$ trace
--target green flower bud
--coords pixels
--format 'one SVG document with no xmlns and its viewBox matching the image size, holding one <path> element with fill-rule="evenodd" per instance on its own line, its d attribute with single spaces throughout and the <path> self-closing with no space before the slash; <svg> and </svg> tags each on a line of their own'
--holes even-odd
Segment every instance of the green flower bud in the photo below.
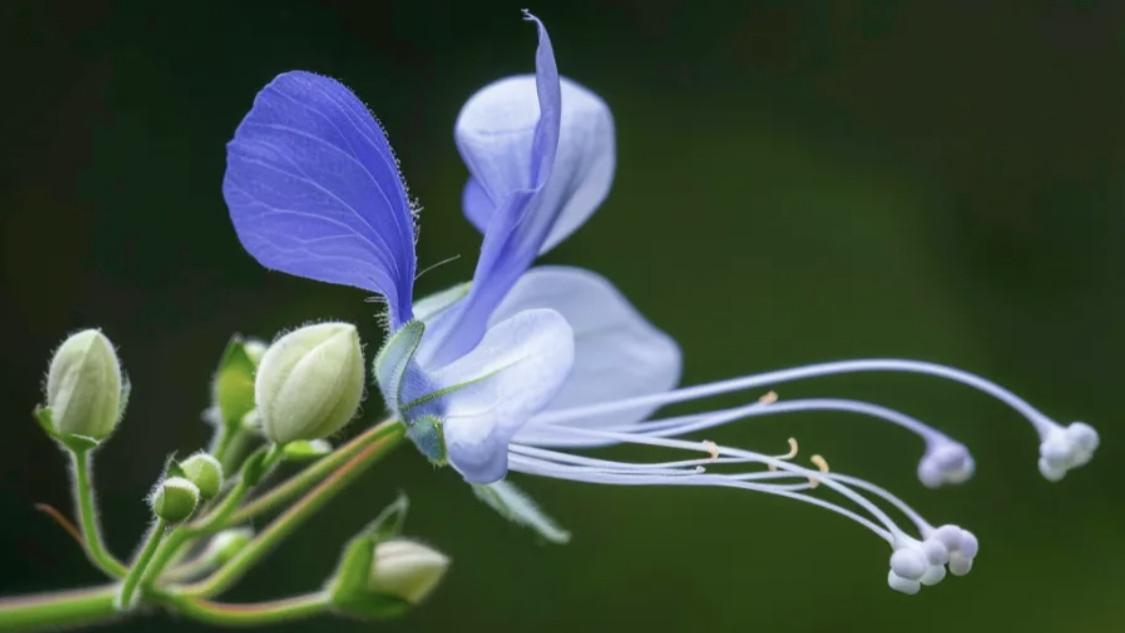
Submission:
<svg viewBox="0 0 1125 633">
<path fill-rule="evenodd" d="M 180 477 L 171 477 L 164 480 L 157 486 L 150 498 L 150 503 L 152 510 L 156 516 L 170 523 L 178 523 L 191 516 L 199 502 L 200 492 L 197 486 L 186 478 Z"/>
<path fill-rule="evenodd" d="M 370 592 L 396 597 L 411 605 L 416 605 L 428 596 L 437 586 L 449 567 L 450 559 L 439 551 L 412 540 L 398 538 L 376 544 L 367 587 Z"/>
<path fill-rule="evenodd" d="M 332 322 L 303 327 L 284 336 L 271 345 L 263 357 L 257 372 L 255 387 L 255 397 L 264 435 L 277 444 L 322 438 L 342 428 L 356 413 L 363 394 L 365 379 L 364 359 L 356 327 L 348 323 Z"/>
<path fill-rule="evenodd" d="M 112 344 L 99 330 L 88 329 L 72 335 L 57 349 L 51 361 L 45 388 L 46 405 L 50 412 L 52 431 L 59 436 L 75 435 L 101 440 L 110 435 L 120 420 L 125 399 L 121 367 Z"/>
<path fill-rule="evenodd" d="M 200 452 L 193 455 L 179 465 L 184 477 L 196 485 L 199 491 L 199 496 L 204 500 L 210 500 L 219 492 L 223 484 L 223 470 L 219 461 L 208 453 Z"/>
<path fill-rule="evenodd" d="M 249 543 L 253 536 L 253 529 L 243 527 L 223 530 L 212 538 L 207 547 L 205 554 L 206 559 L 214 565 L 222 565 L 231 559 Z"/>
</svg>

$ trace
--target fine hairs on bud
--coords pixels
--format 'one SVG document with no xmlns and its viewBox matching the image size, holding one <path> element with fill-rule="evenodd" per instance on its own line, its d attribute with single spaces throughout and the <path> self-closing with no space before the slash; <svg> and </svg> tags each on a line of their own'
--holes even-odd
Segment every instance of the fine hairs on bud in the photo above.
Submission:
<svg viewBox="0 0 1125 633">
<path fill-rule="evenodd" d="M 450 560 L 446 555 L 430 547 L 412 540 L 397 538 L 376 544 L 368 586 L 371 591 L 396 597 L 412 605 L 416 605 L 423 600 L 436 588 L 449 566 Z"/>
<path fill-rule="evenodd" d="M 158 517 L 170 523 L 178 523 L 185 520 L 191 516 L 199 502 L 200 492 L 197 486 L 188 479 L 181 477 L 170 477 L 160 482 L 150 497 L 150 505 L 154 514 Z"/>
<path fill-rule="evenodd" d="M 222 487 L 224 477 L 222 465 L 215 457 L 205 452 L 198 452 L 179 464 L 185 478 L 192 482 L 198 488 L 200 497 L 204 500 L 209 500 L 215 497 Z"/>
<path fill-rule="evenodd" d="M 46 405 L 50 412 L 54 432 L 63 435 L 75 435 L 101 440 L 109 436 L 120 420 L 124 403 L 124 382 L 119 361 L 112 343 L 97 329 L 88 329 L 76 333 L 67 338 L 53 354 L 45 385 Z"/>
<path fill-rule="evenodd" d="M 365 381 L 365 364 L 357 330 L 352 324 L 340 322 L 329 322 L 302 327 L 281 337 L 270 346 L 263 356 L 255 379 L 255 397 L 264 435 L 275 443 L 282 445 L 293 441 L 321 439 L 337 431 L 355 416 L 363 396 Z"/>
</svg>

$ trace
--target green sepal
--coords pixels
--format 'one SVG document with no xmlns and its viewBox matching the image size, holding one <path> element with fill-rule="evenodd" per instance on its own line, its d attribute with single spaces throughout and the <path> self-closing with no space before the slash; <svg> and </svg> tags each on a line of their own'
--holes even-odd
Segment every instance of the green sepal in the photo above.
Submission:
<svg viewBox="0 0 1125 633">
<path fill-rule="evenodd" d="M 516 524 L 529 528 L 551 543 L 560 544 L 567 544 L 571 537 L 570 532 L 562 528 L 550 517 L 541 510 L 531 497 L 506 479 L 486 485 L 473 484 L 472 488 L 475 495 L 482 501 L 494 509 L 504 518 Z"/>
<path fill-rule="evenodd" d="M 99 440 L 85 435 L 58 433 L 55 428 L 50 408 L 45 406 L 37 406 L 33 411 L 33 417 L 45 433 L 53 440 L 69 450 L 75 452 L 86 452 L 96 447 L 100 444 Z"/>
<path fill-rule="evenodd" d="M 417 350 L 425 330 L 425 324 L 419 320 L 413 320 L 404 325 L 388 339 L 376 356 L 373 362 L 373 374 L 388 408 L 396 412 L 399 403 L 402 378 Z"/>
<path fill-rule="evenodd" d="M 438 466 L 444 466 L 449 462 L 443 433 L 441 420 L 434 416 L 427 415 L 416 419 L 407 427 L 406 434 L 412 441 L 421 453 L 432 463 Z"/>
<path fill-rule="evenodd" d="M 213 382 L 213 400 L 220 413 L 222 423 L 230 428 L 239 424 L 244 416 L 255 407 L 254 392 L 254 380 L 256 365 L 246 349 L 245 341 L 240 335 L 234 335 L 223 352 Z"/>
<path fill-rule="evenodd" d="M 291 442 L 285 445 L 283 449 L 283 453 L 285 461 L 298 462 L 302 462 L 316 460 L 332 452 L 332 445 L 325 440 L 321 439 L 316 440 L 299 440 Z"/>
<path fill-rule="evenodd" d="M 166 457 L 161 480 L 170 477 L 186 477 L 185 472 L 176 458 L 176 454 L 172 453 Z"/>
<path fill-rule="evenodd" d="M 385 619 L 400 616 L 409 609 L 410 604 L 400 598 L 370 591 L 368 587 L 372 571 L 375 546 L 379 543 L 399 535 L 409 506 L 407 497 L 401 495 L 381 512 L 378 516 L 346 544 L 336 571 L 328 589 L 331 601 L 336 610 L 347 615 L 364 619 Z"/>
<path fill-rule="evenodd" d="M 464 282 L 435 293 L 414 302 L 413 307 L 414 318 L 421 321 L 428 321 L 467 296 L 471 288 L 471 282 Z"/>
</svg>

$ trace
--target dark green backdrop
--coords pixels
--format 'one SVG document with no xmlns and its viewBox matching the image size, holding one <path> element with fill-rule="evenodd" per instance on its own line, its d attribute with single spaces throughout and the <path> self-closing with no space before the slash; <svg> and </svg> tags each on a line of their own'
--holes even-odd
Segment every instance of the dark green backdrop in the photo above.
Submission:
<svg viewBox="0 0 1125 633">
<path fill-rule="evenodd" d="M 713 439 L 773 451 L 791 434 L 840 469 L 886 483 L 935 520 L 960 522 L 978 533 L 983 549 L 973 574 L 907 598 L 885 588 L 886 546 L 843 519 L 782 500 L 723 490 L 623 489 L 521 479 L 576 537 L 568 547 L 545 546 L 476 503 L 451 471 L 435 471 L 409 447 L 397 452 L 236 589 L 234 599 L 263 598 L 315 588 L 334 565 L 339 546 L 401 488 L 415 501 L 407 528 L 451 554 L 456 564 L 432 602 L 386 630 L 933 631 L 1110 631 L 1125 626 L 1125 496 L 1122 492 L 1122 352 L 1125 347 L 1125 9 L 1097 3 L 821 3 L 656 4 L 638 1 L 531 4 L 552 31 L 560 69 L 605 96 L 617 118 L 620 165 L 612 195 L 590 223 L 545 259 L 600 270 L 685 347 L 687 383 L 804 362 L 857 356 L 900 355 L 956 364 L 996 378 L 1064 420 L 1085 419 L 1103 431 L 1103 448 L 1092 465 L 1052 485 L 1036 473 L 1037 440 L 1024 423 L 997 403 L 949 383 L 897 377 L 832 378 L 780 390 L 782 397 L 815 394 L 871 398 L 943 425 L 975 449 L 978 477 L 960 488 L 929 492 L 912 475 L 921 446 L 902 431 L 850 417 L 813 416 L 757 421 L 715 433 Z M 465 173 L 451 141 L 452 123 L 463 99 L 488 80 L 531 69 L 535 37 L 512 3 L 190 3 L 175 11 L 140 4 L 6 3 L 0 11 L 5 72 L 0 98 L 3 363 L 0 517 L 0 592 L 28 592 L 97 581 L 68 537 L 31 507 L 38 500 L 70 508 L 62 457 L 29 418 L 50 351 L 70 329 L 100 325 L 117 345 L 135 387 L 126 420 L 99 456 L 97 475 L 110 546 L 126 554 L 147 519 L 142 499 L 167 452 L 203 444 L 208 374 L 233 330 L 266 337 L 305 320 L 335 317 L 360 323 L 370 351 L 379 342 L 374 307 L 359 293 L 266 272 L 242 252 L 219 194 L 226 142 L 257 90 L 279 71 L 301 67 L 341 78 L 369 103 L 388 128 L 414 194 L 423 202 L 420 265 L 463 256 L 420 279 L 421 294 L 468 278 L 480 238 L 459 215 L 459 192 Z M 287 630 L 365 630 L 363 625 L 322 618 Z M 164 618 L 137 622 L 131 630 L 198 630 Z"/>
</svg>

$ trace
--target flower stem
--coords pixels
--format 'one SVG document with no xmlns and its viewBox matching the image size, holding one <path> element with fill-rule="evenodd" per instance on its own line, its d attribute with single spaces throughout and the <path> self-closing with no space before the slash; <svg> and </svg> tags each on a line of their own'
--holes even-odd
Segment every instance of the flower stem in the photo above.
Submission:
<svg viewBox="0 0 1125 633">
<path fill-rule="evenodd" d="M 0 633 L 20 631 L 24 633 L 48 629 L 52 630 L 68 626 L 89 626 L 99 622 L 117 618 L 119 614 L 114 606 L 114 598 L 118 589 L 114 586 L 36 595 L 19 598 L 0 599 Z"/>
<path fill-rule="evenodd" d="M 246 479 L 240 478 L 219 504 L 210 513 L 191 523 L 179 526 L 171 531 L 168 537 L 156 552 L 154 560 L 144 578 L 146 586 L 157 580 L 163 571 L 181 552 L 184 546 L 191 539 L 216 532 L 227 525 L 229 519 L 252 486 Z M 283 457 L 282 449 L 274 447 L 269 450 L 264 459 L 263 469 L 267 471 Z"/>
<path fill-rule="evenodd" d="M 74 486 L 73 491 L 78 512 L 85 550 L 90 561 L 111 578 L 122 578 L 126 573 L 128 568 L 115 557 L 105 547 L 97 517 L 96 505 L 91 477 L 91 451 L 87 449 L 70 449 Z"/>
<path fill-rule="evenodd" d="M 368 445 L 394 432 L 397 422 L 393 420 L 388 420 L 372 427 L 338 448 L 330 454 L 313 463 L 283 483 L 249 502 L 230 517 L 230 524 L 235 525 L 243 523 L 281 504 L 304 491 L 332 471 L 346 462 Z"/>
<path fill-rule="evenodd" d="M 379 440 L 361 450 L 273 521 L 253 540 L 210 576 L 204 580 L 182 587 L 178 594 L 194 597 L 209 597 L 222 592 L 232 585 L 254 564 L 302 523 L 392 449 L 400 443 L 405 434 L 405 428 L 398 421 L 387 424 L 388 428 Z"/>
<path fill-rule="evenodd" d="M 164 537 L 166 529 L 166 521 L 158 517 L 139 555 L 133 564 L 124 580 L 117 597 L 116 604 L 121 610 L 128 610 L 133 605 L 133 594 L 143 576 L 148 565 Z"/>
<path fill-rule="evenodd" d="M 221 603 L 170 594 L 164 598 L 177 611 L 202 622 L 224 627 L 236 627 L 259 626 L 281 622 L 288 622 L 326 612 L 330 604 L 328 595 L 324 592 L 316 592 L 284 599 L 265 602 L 234 604 Z"/>
</svg>

